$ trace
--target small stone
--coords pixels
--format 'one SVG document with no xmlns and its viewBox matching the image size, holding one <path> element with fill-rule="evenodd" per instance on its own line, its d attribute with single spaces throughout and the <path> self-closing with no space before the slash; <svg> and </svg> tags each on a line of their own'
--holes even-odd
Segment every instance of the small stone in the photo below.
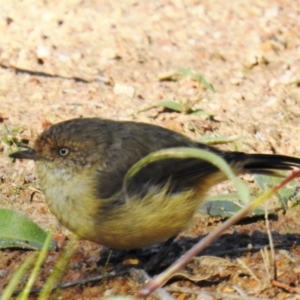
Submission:
<svg viewBox="0 0 300 300">
<path fill-rule="evenodd" d="M 135 90 L 132 86 L 121 83 L 116 83 L 113 90 L 115 95 L 125 95 L 129 97 L 129 98 L 133 98 L 135 94 Z"/>
<path fill-rule="evenodd" d="M 41 59 L 49 57 L 50 53 L 50 51 L 48 47 L 42 46 L 38 46 L 36 50 L 36 54 L 37 58 L 40 58 Z"/>
</svg>

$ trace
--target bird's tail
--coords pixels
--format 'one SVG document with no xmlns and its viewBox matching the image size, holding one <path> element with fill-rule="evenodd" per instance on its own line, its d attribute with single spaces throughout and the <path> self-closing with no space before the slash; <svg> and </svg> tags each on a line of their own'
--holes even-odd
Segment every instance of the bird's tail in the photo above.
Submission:
<svg viewBox="0 0 300 300">
<path fill-rule="evenodd" d="M 292 170 L 295 168 L 300 168 L 300 158 L 282 155 L 272 154 L 249 154 L 238 152 L 228 152 L 223 156 L 230 165 L 236 166 L 239 169 L 244 173 L 261 174 L 275 176 L 281 176 L 279 171 L 285 171 Z"/>
</svg>

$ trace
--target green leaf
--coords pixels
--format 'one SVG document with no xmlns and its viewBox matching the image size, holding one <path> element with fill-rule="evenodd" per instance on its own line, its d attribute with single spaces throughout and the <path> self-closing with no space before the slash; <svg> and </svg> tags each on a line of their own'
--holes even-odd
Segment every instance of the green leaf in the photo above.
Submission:
<svg viewBox="0 0 300 300">
<path fill-rule="evenodd" d="M 202 74 L 194 72 L 194 71 L 188 68 L 180 68 L 179 71 L 179 73 L 185 76 L 187 76 L 197 81 L 201 82 L 202 85 L 208 90 L 215 92 L 215 90 L 212 84 L 208 82 L 204 76 Z"/>
<path fill-rule="evenodd" d="M 234 193 L 227 193 L 229 194 L 216 195 L 209 198 L 199 209 L 199 210 L 212 216 L 215 216 L 224 218 L 228 218 L 235 214 L 243 208 L 246 206 L 243 203 L 239 201 L 240 198 L 238 194 Z M 251 217 L 256 216 L 263 216 L 265 213 L 264 209 L 256 208 L 247 215 Z"/>
<path fill-rule="evenodd" d="M 11 248 L 31 249 L 33 250 L 37 249 L 41 249 L 47 237 L 47 233 L 36 224 L 27 217 L 19 212 L 7 209 L 0 209 L 0 249 Z M 49 246 L 49 249 L 56 249 L 56 242 L 52 239 Z"/>
<path fill-rule="evenodd" d="M 179 103 L 172 101 L 162 101 L 158 103 L 157 106 L 161 106 L 169 109 L 175 111 L 182 112 L 183 110 L 183 106 Z"/>
<path fill-rule="evenodd" d="M 194 115 L 203 116 L 213 116 L 213 114 L 207 111 L 201 109 L 197 109 L 193 110 L 193 108 L 190 113 L 190 114 Z"/>
<path fill-rule="evenodd" d="M 202 137 L 197 139 L 197 141 L 202 143 L 209 144 L 221 144 L 235 141 L 240 139 L 244 137 L 242 136 L 234 135 L 236 136 L 202 136 Z"/>
<path fill-rule="evenodd" d="M 276 194 L 276 195 L 279 200 L 280 204 L 282 208 L 286 208 L 288 201 L 298 196 L 298 193 L 297 182 L 294 180 L 287 185 L 286 185 L 279 190 Z M 262 175 L 255 175 L 254 177 L 256 182 L 262 191 L 265 191 L 278 184 L 282 179 L 281 177 L 277 177 Z M 294 201 L 297 202 L 299 201 Z"/>
<path fill-rule="evenodd" d="M 42 246 L 42 248 L 37 258 L 29 276 L 25 286 L 22 290 L 21 294 L 19 295 L 18 300 L 27 300 L 29 299 L 29 295 L 34 283 L 35 282 L 40 270 L 43 263 L 48 253 L 48 249 L 50 249 L 51 237 L 51 233 L 49 232 L 46 237 Z"/>
<path fill-rule="evenodd" d="M 44 284 L 43 287 L 42 291 L 41 291 L 37 300 L 51 299 L 51 296 L 50 297 L 51 292 L 55 289 L 55 286 L 59 284 L 62 280 L 64 274 L 70 261 L 78 240 L 77 239 L 76 237 L 71 239 L 71 240 L 66 246 L 58 261 L 56 263 L 51 273 Z M 56 295 L 57 297 L 52 298 L 59 299 L 58 295 Z"/>
</svg>

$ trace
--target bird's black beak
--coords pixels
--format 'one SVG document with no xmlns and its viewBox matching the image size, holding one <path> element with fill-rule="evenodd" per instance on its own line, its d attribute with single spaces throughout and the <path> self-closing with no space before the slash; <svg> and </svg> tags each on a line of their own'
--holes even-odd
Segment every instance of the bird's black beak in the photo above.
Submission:
<svg viewBox="0 0 300 300">
<path fill-rule="evenodd" d="M 30 148 L 26 149 L 28 150 L 20 151 L 9 154 L 9 157 L 15 159 L 26 159 L 35 160 L 39 160 L 39 155 L 34 149 Z"/>
</svg>

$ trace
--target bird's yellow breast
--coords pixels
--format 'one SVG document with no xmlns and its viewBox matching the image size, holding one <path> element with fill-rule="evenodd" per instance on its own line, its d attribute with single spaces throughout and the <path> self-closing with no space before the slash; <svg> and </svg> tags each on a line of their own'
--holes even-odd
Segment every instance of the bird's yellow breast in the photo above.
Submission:
<svg viewBox="0 0 300 300">
<path fill-rule="evenodd" d="M 90 196 L 91 178 L 83 173 L 78 174 L 70 171 L 70 169 L 58 168 L 53 164 L 45 162 L 36 162 L 36 169 L 40 181 L 40 185 L 45 195 L 46 201 L 51 211 L 63 225 L 80 236 L 89 238 L 90 231 L 94 231 L 94 220 L 98 205 L 98 202 Z"/>
</svg>

